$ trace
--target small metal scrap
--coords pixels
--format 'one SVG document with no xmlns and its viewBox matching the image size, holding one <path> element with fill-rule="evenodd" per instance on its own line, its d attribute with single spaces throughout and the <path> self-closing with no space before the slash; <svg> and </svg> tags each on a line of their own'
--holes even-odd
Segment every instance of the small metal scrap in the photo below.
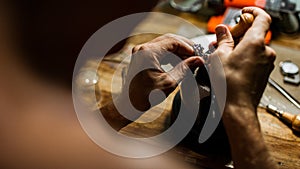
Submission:
<svg viewBox="0 0 300 169">
<path fill-rule="evenodd" d="M 199 55 L 200 56 L 204 54 L 204 46 L 203 48 L 201 44 L 194 44 L 193 47 L 195 54 L 195 55 Z"/>
<path fill-rule="evenodd" d="M 204 47 L 200 44 L 195 44 L 191 47 L 193 47 L 195 55 L 198 56 L 202 57 L 205 61 L 207 63 L 209 56 L 212 52 L 213 51 L 209 50 L 205 52 L 204 51 Z"/>
</svg>

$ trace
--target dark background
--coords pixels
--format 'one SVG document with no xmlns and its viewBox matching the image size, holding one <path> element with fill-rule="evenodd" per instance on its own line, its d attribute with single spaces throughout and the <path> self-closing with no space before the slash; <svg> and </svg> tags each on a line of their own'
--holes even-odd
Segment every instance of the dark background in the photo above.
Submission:
<svg viewBox="0 0 300 169">
<path fill-rule="evenodd" d="M 26 55 L 25 63 L 29 64 L 33 69 L 41 75 L 46 76 L 58 82 L 61 82 L 70 86 L 72 77 L 73 68 L 77 57 L 83 45 L 93 33 L 109 22 L 126 15 L 134 13 L 151 11 L 157 2 L 157 0 L 131 0 L 127 1 L 121 0 L 111 0 L 107 1 L 97 0 L 65 0 L 61 1 L 43 0 L 44 1 L 34 0 L 24 1 L 21 0 L 17 1 L 8 1 L 9 4 L 14 12 L 14 18 L 17 30 L 20 40 L 20 45 Z M 121 45 L 119 45 L 110 52 L 114 52 L 120 49 Z"/>
</svg>

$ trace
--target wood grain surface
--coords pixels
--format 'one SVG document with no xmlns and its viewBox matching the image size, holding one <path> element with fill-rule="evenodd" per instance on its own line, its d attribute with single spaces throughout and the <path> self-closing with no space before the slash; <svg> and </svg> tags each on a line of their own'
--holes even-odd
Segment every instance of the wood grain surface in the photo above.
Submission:
<svg viewBox="0 0 300 169">
<path fill-rule="evenodd" d="M 300 168 L 300 135 L 297 133 L 293 133 L 290 127 L 272 115 L 266 112 L 265 108 L 258 108 L 258 116 L 261 124 L 261 128 L 266 142 L 279 167 L 283 169 L 296 169 Z M 89 60 L 83 70 L 97 70 L 100 79 L 96 86 L 96 95 L 99 102 L 98 106 L 103 105 L 111 99 L 111 92 L 117 94 L 121 89 L 111 89 L 112 77 L 116 77 L 116 83 L 121 86 L 122 82 L 121 69 L 125 70 L 129 63 L 131 50 L 134 45 L 146 42 L 158 36 L 157 34 L 147 34 L 132 37 L 127 40 L 127 45 L 118 53 L 105 57 L 99 66 L 97 60 Z M 131 124 L 121 130 L 121 133 L 134 137 L 149 137 L 162 133 L 170 124 L 170 114 L 174 92 L 170 95 L 166 101 L 145 113 L 138 121 Z M 289 37 L 286 35 L 279 35 L 271 41 L 271 47 L 277 52 L 277 58 L 275 64 L 275 68 L 271 75 L 273 79 L 296 98 L 300 101 L 300 87 L 283 83 L 283 77 L 280 73 L 278 64 L 282 61 L 287 60 L 291 60 L 300 66 L 300 40 L 299 35 L 292 35 Z M 200 35 L 191 31 L 195 28 L 189 28 L 189 24 L 183 24 L 174 20 L 166 20 L 165 16 L 160 17 L 149 15 L 134 31 L 160 29 L 160 32 L 180 34 L 190 38 Z M 188 148 L 184 145 L 179 145 L 169 152 L 180 157 L 183 161 L 200 168 L 226 168 L 219 157 L 209 157 L 195 152 L 192 148 Z M 268 85 L 263 96 L 265 103 L 271 103 L 283 110 L 296 114 L 300 114 L 299 110 L 273 88 Z M 187 20 L 192 23 L 205 32 L 207 18 L 187 13 L 181 13 L 166 6 L 161 4 L 153 11 L 161 11 L 174 14 Z M 149 123 L 141 123 L 145 119 L 156 119 Z M 87 100 L 91 96 L 87 94 Z M 182 29 L 189 30 L 184 32 Z M 121 63 L 124 59 L 126 61 Z"/>
</svg>

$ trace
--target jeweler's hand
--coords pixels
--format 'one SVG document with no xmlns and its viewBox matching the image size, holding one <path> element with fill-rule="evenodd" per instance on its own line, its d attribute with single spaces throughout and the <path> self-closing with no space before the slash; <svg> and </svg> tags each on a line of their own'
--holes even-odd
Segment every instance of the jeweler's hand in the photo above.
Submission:
<svg viewBox="0 0 300 169">
<path fill-rule="evenodd" d="M 255 19 L 252 26 L 248 30 L 242 39 L 236 47 L 234 47 L 234 42 L 230 33 L 227 27 L 223 25 L 219 25 L 216 29 L 217 39 L 217 46 L 216 54 L 219 56 L 223 63 L 226 76 L 228 91 L 227 103 L 232 103 L 241 106 L 252 106 L 253 109 L 256 109 L 266 85 L 269 76 L 274 67 L 273 63 L 276 55 L 273 49 L 265 45 L 264 40 L 267 31 L 268 31 L 271 21 L 271 19 L 269 15 L 261 9 L 252 7 L 242 9 L 244 10 L 242 11 L 254 14 Z"/>
<path fill-rule="evenodd" d="M 145 111 L 164 100 L 177 86 L 179 82 L 183 79 L 187 72 L 196 68 L 204 64 L 204 60 L 198 56 L 194 56 L 194 51 L 192 47 L 193 42 L 183 37 L 171 34 L 166 34 L 146 43 L 137 46 L 133 48 L 133 52 L 131 62 L 129 66 L 127 75 L 125 79 L 125 84 L 122 90 L 121 97 L 123 93 L 129 92 L 129 97 L 132 104 L 135 108 L 141 111 Z M 173 62 L 177 59 L 179 60 L 171 71 L 165 72 L 161 67 L 162 62 Z M 151 103 L 149 102 L 149 95 L 151 95 Z"/>
<path fill-rule="evenodd" d="M 146 43 L 134 47 L 132 51 L 132 56 L 121 92 L 113 101 L 101 107 L 100 110 L 102 114 L 108 122 L 115 130 L 119 130 L 133 121 L 134 121 L 142 115 L 141 111 L 147 111 L 147 110 L 163 101 L 176 87 L 181 80 L 185 77 L 188 72 L 204 64 L 204 60 L 198 56 L 194 56 L 194 51 L 192 47 L 193 42 L 183 37 L 171 34 L 166 34 Z M 175 67 L 167 73 L 161 68 L 161 64 L 171 63 Z"/>
<path fill-rule="evenodd" d="M 264 44 L 264 39 L 271 22 L 270 16 L 260 8 L 250 7 L 243 9 L 243 12 L 252 13 L 255 18 L 253 23 L 237 46 L 234 47 L 234 42 L 230 33 L 227 27 L 223 25 L 219 25 L 216 29 L 217 39 L 217 50 L 211 55 L 210 60 L 219 57 L 223 64 L 227 86 L 227 99 L 224 112 L 222 118 L 223 123 L 227 133 L 231 147 L 231 152 L 235 168 L 248 168 L 271 169 L 277 168 L 276 164 L 269 152 L 263 138 L 256 112 L 256 109 L 267 83 L 268 78 L 274 67 L 275 54 L 274 50 Z M 211 68 L 214 69 L 213 64 L 210 64 Z"/>
</svg>

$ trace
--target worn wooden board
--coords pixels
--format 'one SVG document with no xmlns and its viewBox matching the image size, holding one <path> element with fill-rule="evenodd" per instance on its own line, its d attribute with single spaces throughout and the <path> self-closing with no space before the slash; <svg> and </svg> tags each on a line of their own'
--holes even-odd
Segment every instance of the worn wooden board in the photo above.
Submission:
<svg viewBox="0 0 300 169">
<path fill-rule="evenodd" d="M 300 163 L 299 159 L 300 157 L 300 137 L 292 132 L 289 127 L 275 117 L 265 112 L 265 109 L 259 108 L 258 110 L 258 114 L 265 140 L 274 157 L 280 168 L 300 168 Z M 165 102 L 148 111 L 147 113 L 143 115 L 141 119 L 123 128 L 120 132 L 131 137 L 148 137 L 157 135 L 164 131 L 170 125 L 170 114 L 172 102 L 174 94 L 172 94 Z M 97 67 L 100 82 L 96 84 L 96 95 L 99 102 L 99 106 L 103 105 L 111 100 L 111 87 L 110 87 L 112 76 L 120 63 L 105 61 L 98 66 L 96 61 L 90 61 L 88 65 L 90 67 Z M 222 160 L 216 157 L 209 157 L 205 155 L 197 153 L 192 149 L 185 147 L 185 145 L 180 145 L 170 151 L 170 155 L 174 155 L 179 156 L 181 160 L 201 168 L 225 168 L 222 162 Z M 145 119 L 156 119 L 149 123 L 138 123 Z M 117 75 L 119 84 L 122 80 L 121 74 Z M 127 65 L 120 65 L 125 67 Z M 118 92 L 117 90 L 112 92 Z"/>
<path fill-rule="evenodd" d="M 280 168 L 285 169 L 295 169 L 300 168 L 300 139 L 299 134 L 293 133 L 287 125 L 283 123 L 275 117 L 267 113 L 265 109 L 258 108 L 258 116 L 261 124 L 261 128 L 266 142 Z M 130 58 L 124 59 L 130 55 L 133 45 L 147 42 L 158 35 L 153 34 L 141 35 L 129 38 L 125 47 L 119 52 L 113 55 L 107 57 L 98 66 L 98 61 L 94 60 L 87 61 L 85 70 L 89 69 L 96 70 L 100 79 L 96 86 L 96 96 L 99 102 L 96 108 L 111 100 L 111 92 L 118 93 L 120 88 L 111 89 L 112 77 L 116 77 L 116 83 L 121 86 L 122 82 L 122 77 L 120 69 L 126 69 Z M 169 118 L 171 109 L 172 101 L 174 94 L 171 94 L 166 101 L 147 112 L 140 120 L 158 118 L 149 123 L 139 123 L 138 121 L 129 125 L 121 130 L 121 133 L 135 137 L 147 137 L 156 135 L 162 132 L 169 126 L 170 122 Z M 275 63 L 275 68 L 271 76 L 275 80 L 296 98 L 300 100 L 299 86 L 294 86 L 283 83 L 281 74 L 278 66 L 279 62 L 287 59 L 291 59 L 300 66 L 300 58 L 299 53 L 300 47 L 300 42 L 297 35 L 295 39 L 291 40 L 279 37 L 273 41 L 271 45 L 277 53 L 278 57 Z M 215 157 L 210 157 L 197 153 L 192 149 L 188 148 L 183 145 L 180 145 L 168 152 L 173 155 L 178 156 L 184 161 L 199 168 L 225 168 L 221 160 Z M 154 28 L 160 29 L 167 33 L 176 33 L 180 32 L 188 37 L 192 37 L 196 34 L 192 32 L 182 32 L 182 28 L 189 30 L 188 26 L 178 25 L 177 21 L 167 20 L 163 18 L 157 18 L 150 16 L 135 29 L 142 31 Z M 295 114 L 300 112 L 272 87 L 267 86 L 264 96 L 272 103 L 284 110 L 289 111 Z M 200 28 L 204 30 L 206 25 L 204 18 L 197 20 L 198 16 L 185 13 L 180 13 L 164 6 L 159 6 L 156 11 L 166 11 L 170 13 L 175 14 L 190 21 Z M 90 96 L 87 94 L 87 101 Z M 115 70 L 118 70 L 116 74 Z"/>
</svg>

